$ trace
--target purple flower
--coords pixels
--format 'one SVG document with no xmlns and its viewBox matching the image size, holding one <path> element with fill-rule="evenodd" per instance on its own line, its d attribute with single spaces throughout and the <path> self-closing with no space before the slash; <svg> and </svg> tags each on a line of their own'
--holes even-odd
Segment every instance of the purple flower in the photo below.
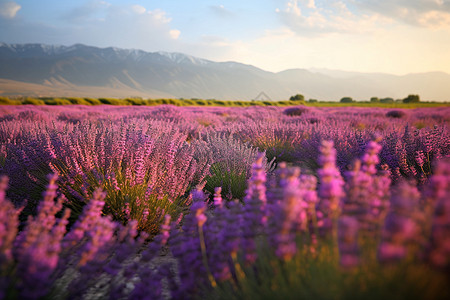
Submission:
<svg viewBox="0 0 450 300">
<path fill-rule="evenodd" d="M 396 188 L 392 196 L 390 210 L 385 220 L 378 252 L 378 257 L 379 261 L 384 263 L 395 262 L 399 260 L 404 259 L 409 252 L 409 248 L 414 244 L 420 243 L 422 238 L 418 221 L 422 218 L 418 209 L 419 199 L 420 195 L 416 187 L 406 182 L 401 182 Z"/>
<path fill-rule="evenodd" d="M 331 230 L 332 220 L 336 218 L 340 211 L 340 201 L 344 194 L 343 188 L 344 182 L 342 179 L 341 175 L 335 164 L 336 160 L 336 150 L 334 149 L 334 145 L 332 141 L 322 141 L 320 148 L 320 153 L 318 161 L 322 168 L 317 171 L 319 178 L 319 189 L 318 191 L 319 201 L 316 208 L 323 214 L 321 218 L 318 217 L 319 221 L 318 224 L 322 225 L 322 233 L 325 233 Z"/>
<path fill-rule="evenodd" d="M 358 222 L 355 217 L 344 216 L 339 218 L 338 223 L 338 243 L 340 255 L 340 263 L 342 267 L 347 268 L 351 268 L 357 266 L 359 263 L 358 230 L 359 228 Z"/>
<path fill-rule="evenodd" d="M 389 189 L 391 181 L 389 172 L 385 169 L 377 173 L 376 165 L 379 161 L 378 154 L 380 152 L 381 146 L 376 141 L 372 141 L 367 144 L 365 155 L 364 153 L 362 160 L 356 160 L 351 171 L 346 171 L 346 196 L 343 202 L 343 213 L 349 215 L 355 216 L 359 222 L 359 226 L 363 234 L 368 234 L 372 235 L 376 233 L 381 225 L 382 220 L 389 205 L 389 198 L 390 194 Z"/>
<path fill-rule="evenodd" d="M 214 199 L 213 197 L 215 207 L 220 208 L 224 207 L 223 206 L 223 202 L 221 194 L 222 189 L 221 187 L 217 187 L 215 188 Z"/>
<path fill-rule="evenodd" d="M 383 147 L 375 141 L 370 141 L 367 146 L 366 151 L 361 160 L 363 164 L 361 170 L 362 168 L 362 171 L 372 175 L 376 174 L 377 170 L 376 171 L 376 166 L 380 161 L 378 155 L 380 151 Z"/>
<path fill-rule="evenodd" d="M 450 266 L 450 159 L 439 161 L 435 168 L 435 173 L 430 180 L 430 185 L 433 189 L 432 200 L 428 199 L 429 202 L 436 203 L 432 219 L 432 227 L 430 239 L 428 247 L 429 250 L 428 257 L 432 264 L 438 267 L 445 268 Z"/>
<path fill-rule="evenodd" d="M 8 177 L 2 175 L 0 178 L 0 265 L 4 266 L 12 262 L 12 254 L 14 241 L 18 232 L 19 220 L 19 215 L 23 208 L 16 209 L 12 203 L 6 199 L 6 190 L 8 186 Z"/>
<path fill-rule="evenodd" d="M 242 245 L 245 255 L 246 262 L 249 264 L 255 263 L 257 256 L 256 251 L 255 236 L 260 232 L 261 232 L 267 221 L 266 211 L 266 204 L 267 202 L 265 181 L 266 183 L 266 174 L 262 162 L 263 164 L 264 153 L 260 153 L 256 161 L 252 166 L 251 176 L 248 182 L 248 186 L 247 193 L 244 199 L 243 235 Z"/>
<path fill-rule="evenodd" d="M 79 243 L 86 233 L 88 231 L 96 224 L 97 220 L 101 217 L 101 213 L 105 203 L 103 201 L 106 195 L 99 189 L 94 192 L 93 197 L 85 207 L 82 213 L 78 219 L 73 226 L 69 233 L 65 236 L 63 240 L 63 244 L 64 248 L 68 248 L 74 246 Z"/>
<path fill-rule="evenodd" d="M 49 290 L 52 284 L 51 276 L 57 267 L 60 257 L 62 239 L 66 231 L 66 227 L 70 213 L 68 210 L 65 210 L 62 217 L 58 220 L 55 216 L 61 209 L 64 198 L 60 197 L 55 203 L 54 200 L 56 196 L 56 176 L 52 175 L 49 178 L 49 184 L 47 190 L 43 195 L 44 196 L 38 208 L 38 214 L 34 217 L 30 216 L 25 228 L 15 241 L 15 255 L 17 259 L 17 277 L 20 279 L 16 286 L 20 291 L 20 297 L 24 299 L 35 299 L 44 296 Z"/>
<path fill-rule="evenodd" d="M 424 164 L 425 159 L 425 155 L 422 150 L 418 150 L 420 151 L 416 151 L 415 159 L 417 164 L 422 168 Z"/>
</svg>

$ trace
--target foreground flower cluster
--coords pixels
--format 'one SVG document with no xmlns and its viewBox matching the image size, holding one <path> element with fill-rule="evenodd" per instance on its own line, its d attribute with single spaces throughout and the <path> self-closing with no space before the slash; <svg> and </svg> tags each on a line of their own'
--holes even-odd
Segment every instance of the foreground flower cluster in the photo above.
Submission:
<svg viewBox="0 0 450 300">
<path fill-rule="evenodd" d="M 29 216 L 22 230 L 18 230 L 21 207 L 17 208 L 4 197 L 8 182 L 7 176 L 0 179 L 0 200 L 1 298 L 39 299 L 44 296 L 63 298 L 78 298 L 91 289 L 99 288 L 99 279 L 106 278 L 108 283 L 101 286 L 104 298 L 155 299 L 169 297 L 175 299 L 202 297 L 219 286 L 230 284 L 237 293 L 240 282 L 246 278 L 245 269 L 257 270 L 265 254 L 275 261 L 288 263 L 306 254 L 311 260 L 320 259 L 322 246 L 329 241 L 337 245 L 337 255 L 342 270 L 353 269 L 364 263 L 361 247 L 365 247 L 364 239 L 381 240 L 374 246 L 379 264 L 409 262 L 434 266 L 438 271 L 450 268 L 450 161 L 444 160 L 437 163 L 435 173 L 420 194 L 416 186 L 405 181 L 394 187 L 390 187 L 388 172 L 376 170 L 378 143 L 370 142 L 362 159 L 347 175 L 348 180 L 344 181 L 335 165 L 335 152 L 332 142 L 323 141 L 320 149 L 318 179 L 311 175 L 302 175 L 299 168 L 288 168 L 282 163 L 274 176 L 267 181 L 262 152 L 252 166 L 251 176 L 243 203 L 232 201 L 224 204 L 220 187 L 216 189 L 213 203 L 208 203 L 208 198 L 200 188 L 192 192 L 192 205 L 182 224 L 171 221 L 170 215 L 166 215 L 160 232 L 149 245 L 145 243 L 147 233 L 138 234 L 136 220 L 124 226 L 102 215 L 105 193 L 97 189 L 76 222 L 67 231 L 67 226 L 70 210 L 64 209 L 61 213 L 64 196 L 57 197 L 56 175 L 48 176 L 49 182 L 37 209 L 37 216 Z M 154 265 L 163 250 L 169 259 Z M 362 195 L 365 188 L 377 186 L 378 191 Z M 263 255 L 261 249 L 269 249 Z M 356 174 L 362 180 L 356 181 Z"/>
</svg>

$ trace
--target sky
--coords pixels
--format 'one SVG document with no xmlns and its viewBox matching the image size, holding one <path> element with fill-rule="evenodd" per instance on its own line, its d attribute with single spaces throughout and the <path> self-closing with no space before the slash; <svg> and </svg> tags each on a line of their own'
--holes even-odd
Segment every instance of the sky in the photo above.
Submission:
<svg viewBox="0 0 450 300">
<path fill-rule="evenodd" d="M 130 49 L 139 49 L 151 52 L 162 51 L 183 53 L 215 61 L 235 61 L 256 66 L 265 70 L 275 72 L 295 68 L 321 68 L 365 72 L 380 72 L 400 75 L 419 72 L 440 71 L 450 73 L 450 0 L 343 0 L 339 1 L 301 0 L 233 0 L 229 1 L 147 0 L 0 0 L 0 43 L 43 43 L 69 46 L 78 43 L 101 47 L 116 47 Z"/>
</svg>

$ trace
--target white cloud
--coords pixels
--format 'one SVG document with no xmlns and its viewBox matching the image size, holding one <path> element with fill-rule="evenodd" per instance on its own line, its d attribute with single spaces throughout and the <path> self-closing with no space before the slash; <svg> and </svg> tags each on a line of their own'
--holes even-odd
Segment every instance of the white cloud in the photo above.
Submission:
<svg viewBox="0 0 450 300">
<path fill-rule="evenodd" d="M 316 8 L 315 1 L 313 0 L 309 0 L 307 6 L 309 8 Z"/>
<path fill-rule="evenodd" d="M 3 18 L 8 19 L 12 19 L 16 16 L 17 12 L 21 9 L 21 5 L 11 1 L 3 2 L 4 1 L 0 2 L 0 17 Z"/>
<path fill-rule="evenodd" d="M 380 26 L 381 19 L 378 15 L 358 14 L 352 12 L 344 1 L 328 1 L 326 6 L 317 4 L 312 0 L 291 0 L 286 3 L 284 10 L 277 10 L 280 18 L 285 25 L 298 34 L 304 36 L 318 36 L 331 33 L 354 33 L 369 32 L 374 30 Z"/>
<path fill-rule="evenodd" d="M 162 10 L 158 9 L 155 9 L 155 10 L 147 12 L 149 16 L 151 16 L 152 19 L 153 17 L 156 21 L 164 23 L 168 23 L 171 22 L 171 18 L 167 17 L 166 12 Z"/>
<path fill-rule="evenodd" d="M 147 11 L 146 8 L 140 5 L 132 5 L 131 8 L 135 13 L 139 14 L 143 14 Z"/>
<path fill-rule="evenodd" d="M 389 1 L 367 0 L 356 0 L 355 5 L 359 8 L 367 12 L 376 13 L 401 22 L 416 26 L 435 28 L 450 27 L 450 1 L 446 0 L 405 0 Z"/>
<path fill-rule="evenodd" d="M 390 1 L 368 0 L 332 0 L 324 2 L 320 2 L 312 0 L 287 0 L 283 9 L 276 9 L 276 11 L 281 21 L 289 28 L 298 34 L 302 36 L 316 37 L 321 35 L 333 33 L 349 33 L 353 34 L 364 33 L 371 33 L 379 30 L 379 28 L 385 28 L 395 26 L 399 26 L 403 23 L 415 26 L 437 29 L 442 28 L 450 28 L 450 1 L 446 0 L 404 0 Z"/>
<path fill-rule="evenodd" d="M 169 34 L 172 39 L 178 39 L 178 37 L 179 37 L 181 33 L 180 31 L 176 29 L 173 29 L 169 31 Z"/>
<path fill-rule="evenodd" d="M 433 10 L 422 14 L 418 16 L 417 23 L 422 26 L 435 28 L 446 27 L 450 25 L 450 13 Z"/>
<path fill-rule="evenodd" d="M 424 72 L 439 70 L 450 71 L 450 62 L 448 58 L 448 49 L 450 49 L 450 36 L 441 30 L 431 31 L 424 28 L 418 29 L 414 27 L 404 25 L 392 30 L 388 28 L 382 28 L 370 34 L 342 34 L 320 35 L 313 39 L 298 34 L 287 27 L 268 31 L 261 37 L 254 39 L 242 41 L 227 41 L 211 37 L 204 41 L 206 50 L 199 46 L 197 52 L 190 51 L 194 55 L 220 61 L 227 60 L 234 60 L 254 65 L 266 70 L 277 71 L 293 68 L 322 68 L 366 72 L 382 72 L 402 75 L 407 73 Z M 205 54 L 199 51 L 210 52 Z M 430 52 L 434 55 L 425 55 Z"/>
<path fill-rule="evenodd" d="M 169 51 L 179 44 L 180 31 L 171 24 L 171 19 L 164 10 L 158 9 L 150 10 L 143 6 L 110 4 L 104 1 L 92 0 L 83 3 L 62 15 L 58 21 L 58 26 L 44 21 L 34 23 L 25 19 L 15 23 L 15 27 L 9 25 L 12 21 L 0 19 L 0 36 L 4 41 L 14 43 L 28 43 L 32 42 L 69 45 L 79 43 L 102 47 L 113 46 L 123 48 L 133 48 L 151 51 Z"/>
<path fill-rule="evenodd" d="M 158 9 L 152 10 L 148 10 L 144 7 L 140 5 L 131 5 L 131 10 L 134 14 L 141 15 L 145 18 L 148 18 L 153 19 L 158 22 L 165 23 L 170 23 L 171 19 L 171 18 L 167 17 L 167 15 L 165 11 Z M 122 9 L 126 11 L 126 8 Z"/>
<path fill-rule="evenodd" d="M 111 5 L 102 11 L 102 20 L 98 19 L 91 19 L 90 21 L 79 24 L 71 30 L 74 32 L 72 38 L 79 41 L 84 41 L 84 43 L 105 46 L 113 45 L 119 47 L 128 48 L 132 47 L 152 51 L 165 50 L 172 45 L 174 40 L 177 40 L 180 34 L 179 30 L 171 28 L 171 18 L 167 16 L 165 11 L 158 9 L 150 10 L 140 5 L 126 6 Z"/>
</svg>

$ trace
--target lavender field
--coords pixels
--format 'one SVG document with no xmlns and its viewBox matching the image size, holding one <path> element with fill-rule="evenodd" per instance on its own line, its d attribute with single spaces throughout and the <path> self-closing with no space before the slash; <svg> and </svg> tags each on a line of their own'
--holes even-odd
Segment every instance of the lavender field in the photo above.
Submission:
<svg viewBox="0 0 450 300">
<path fill-rule="evenodd" d="M 450 299 L 450 107 L 407 109 L 344 107 L 178 107 L 167 105 L 148 107 L 88 106 L 23 106 L 0 106 L 0 299 Z"/>
</svg>

